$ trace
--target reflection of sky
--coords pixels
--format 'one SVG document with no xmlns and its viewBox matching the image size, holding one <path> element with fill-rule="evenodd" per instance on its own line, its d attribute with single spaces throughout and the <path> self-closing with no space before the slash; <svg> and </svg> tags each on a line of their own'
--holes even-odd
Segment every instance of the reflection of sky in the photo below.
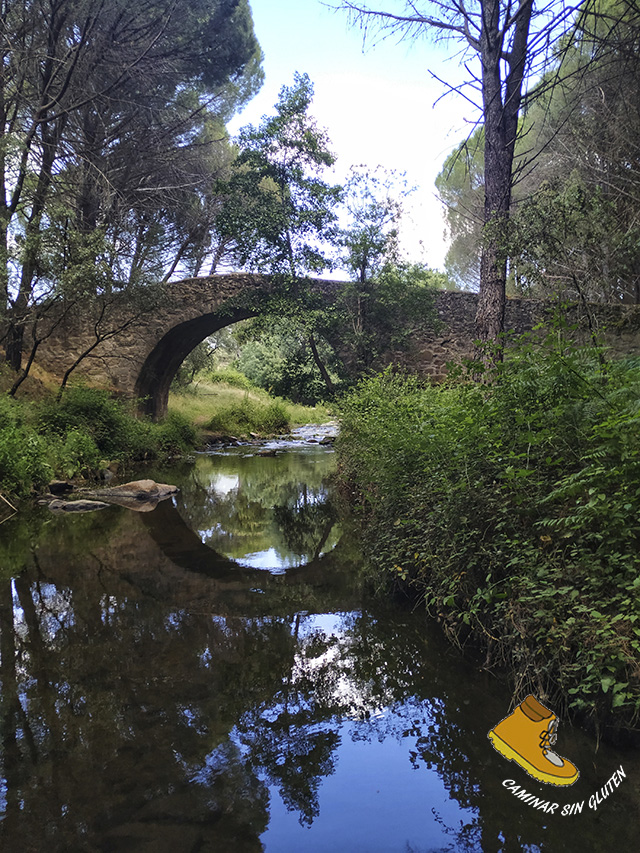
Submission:
<svg viewBox="0 0 640 853">
<path fill-rule="evenodd" d="M 216 474 L 213 475 L 209 486 L 209 490 L 220 496 L 226 496 L 232 491 L 237 490 L 239 486 L 239 475 Z"/>
<path fill-rule="evenodd" d="M 280 699 L 260 710 L 259 723 L 277 732 L 279 719 L 296 709 L 298 679 L 303 693 L 317 667 L 335 666 L 343 672 L 333 685 L 332 694 L 318 701 L 328 707 L 342 707 L 342 712 L 330 719 L 311 719 L 301 731 L 311 738 L 320 731 L 338 735 L 333 770 L 322 776 L 318 790 L 318 810 L 310 826 L 300 821 L 300 812 L 282 799 L 278 783 L 269 785 L 270 812 L 268 828 L 261 838 L 266 853 L 325 853 L 330 850 L 360 853 L 399 853 L 453 850 L 451 830 L 473 823 L 477 812 L 462 808 L 451 796 L 436 768 L 418 759 L 420 738 L 433 728 L 432 702 L 412 696 L 399 702 L 395 698 L 385 701 L 382 695 L 368 696 L 366 688 L 351 671 L 349 660 L 349 624 L 360 612 L 320 614 L 300 613 L 291 625 L 299 644 L 289 686 L 291 695 L 285 704 Z M 243 731 L 236 728 L 231 738 L 245 756 L 250 755 L 252 739 L 250 730 Z M 321 643 L 328 643 L 326 651 L 317 656 L 308 644 L 315 635 Z M 349 714 L 350 697 L 368 714 Z M 271 748 L 278 749 L 277 738 Z"/>
<path fill-rule="evenodd" d="M 339 527 L 331 524 L 331 513 L 323 514 L 321 507 L 329 500 L 329 491 L 324 478 L 334 466 L 328 448 L 317 445 L 306 446 L 304 453 L 279 452 L 277 458 L 248 456 L 243 448 L 232 448 L 244 452 L 226 455 L 231 458 L 220 459 L 216 453 L 199 455 L 193 473 L 194 495 L 190 494 L 188 488 L 183 491 L 180 511 L 203 544 L 235 561 L 239 566 L 278 574 L 305 564 L 316 555 L 326 554 L 334 548 L 341 534 Z M 277 441 L 278 450 L 283 451 L 283 442 Z M 334 431 L 336 426 L 326 426 Z"/>
<path fill-rule="evenodd" d="M 230 536 L 232 535 L 225 530 L 219 522 L 213 526 L 206 529 L 198 530 L 198 534 L 203 544 L 206 544 L 208 540 L 215 536 Z"/>
<path fill-rule="evenodd" d="M 238 564 L 244 566 L 257 569 L 269 570 L 275 574 L 282 572 L 289 568 L 301 565 L 301 559 L 292 555 L 288 557 L 282 555 L 274 548 L 272 547 L 266 550 L 247 554 L 237 559 Z"/>
<path fill-rule="evenodd" d="M 69 627 L 75 623 L 75 616 L 71 604 L 71 595 L 69 591 L 61 591 L 52 583 L 41 582 L 34 597 L 34 606 L 38 615 L 40 626 L 43 636 L 47 642 L 52 642 L 57 634 L 63 626 Z M 28 632 L 23 610 L 15 586 L 15 581 L 12 580 L 14 627 L 17 635 L 24 640 Z"/>
<path fill-rule="evenodd" d="M 270 818 L 268 829 L 261 837 L 267 853 L 325 853 L 330 850 L 341 851 L 362 851 L 368 853 L 399 853 L 411 851 L 450 850 L 451 837 L 446 828 L 472 822 L 474 811 L 462 809 L 449 795 L 435 768 L 431 769 L 422 764 L 414 768 L 409 754 L 417 746 L 414 736 L 399 738 L 382 734 L 363 740 L 357 738 L 358 724 L 350 723 L 341 727 L 341 739 L 334 773 L 322 779 L 319 792 L 319 813 L 310 827 L 300 825 L 298 812 L 287 809 L 275 787 L 271 787 Z"/>
</svg>

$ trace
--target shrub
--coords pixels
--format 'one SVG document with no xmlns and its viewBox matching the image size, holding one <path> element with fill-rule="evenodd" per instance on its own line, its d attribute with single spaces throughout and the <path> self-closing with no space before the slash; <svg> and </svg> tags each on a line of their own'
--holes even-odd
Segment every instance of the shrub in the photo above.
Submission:
<svg viewBox="0 0 640 853">
<path fill-rule="evenodd" d="M 232 367 L 226 367 L 213 370 L 206 373 L 207 380 L 216 383 L 226 383 L 227 385 L 245 390 L 252 390 L 255 386 L 251 379 L 242 372 Z"/>
<path fill-rule="evenodd" d="M 246 397 L 236 403 L 220 408 L 212 418 L 205 424 L 205 428 L 217 433 L 236 435 L 247 435 L 252 432 L 269 434 L 285 432 L 290 429 L 290 420 L 287 406 L 281 401 L 272 401 L 265 404 Z"/>
<path fill-rule="evenodd" d="M 198 433 L 193 423 L 184 416 L 176 412 L 170 412 L 162 423 L 155 426 L 159 448 L 165 452 L 179 451 L 183 452 L 193 448 L 196 444 L 198 439 Z"/>
<path fill-rule="evenodd" d="M 489 659 L 505 663 L 517 670 L 520 684 L 566 701 L 575 708 L 623 709 L 629 720 L 640 711 L 640 612 L 638 571 L 640 567 L 640 370 L 631 363 L 602 366 L 591 350 L 524 349 L 507 360 L 490 386 L 458 381 L 434 388 L 389 372 L 366 381 L 343 403 L 339 458 L 343 480 L 348 483 L 368 529 L 372 563 L 414 587 L 450 635 L 460 642 L 470 633 L 485 647 Z"/>
<path fill-rule="evenodd" d="M 46 444 L 43 439 L 27 428 L 12 425 L 3 427 L 0 431 L 0 482 L 2 490 L 15 494 L 26 494 L 32 486 L 38 487 L 46 483 L 53 471 L 47 462 Z"/>
<path fill-rule="evenodd" d="M 17 495 L 24 495 L 33 487 L 39 488 L 55 475 L 67 477 L 96 475 L 103 460 L 114 458 L 131 461 L 156 458 L 164 454 L 186 451 L 196 445 L 197 437 L 196 429 L 185 417 L 172 413 L 159 425 L 129 415 L 121 404 L 106 392 L 87 388 L 72 388 L 67 392 L 60 403 L 49 402 L 35 406 L 0 397 L 0 488 Z"/>
<path fill-rule="evenodd" d="M 39 431 L 46 433 L 53 433 L 64 436 L 72 430 L 80 430 L 87 433 L 93 440 L 103 458 L 130 456 L 136 459 L 145 455 L 150 438 L 148 424 L 127 414 L 122 405 L 107 392 L 94 388 L 74 387 L 67 390 L 60 402 L 49 402 L 41 407 L 39 421 Z"/>
<path fill-rule="evenodd" d="M 77 475 L 90 474 L 98 469 L 101 461 L 101 453 L 95 442 L 91 436 L 79 429 L 71 429 L 66 435 L 63 442 L 60 446 L 57 455 L 57 470 L 66 477 L 73 477 Z"/>
</svg>

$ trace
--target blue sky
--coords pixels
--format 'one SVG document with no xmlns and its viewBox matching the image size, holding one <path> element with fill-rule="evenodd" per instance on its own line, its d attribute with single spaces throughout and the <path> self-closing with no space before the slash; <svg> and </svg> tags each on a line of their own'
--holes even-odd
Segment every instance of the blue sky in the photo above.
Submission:
<svg viewBox="0 0 640 853">
<path fill-rule="evenodd" d="M 327 130 L 337 158 L 336 179 L 343 179 L 351 165 L 384 166 L 407 174 L 409 182 L 420 187 L 406 202 L 407 215 L 403 224 L 404 247 L 409 260 L 424 262 L 435 268 L 442 267 L 446 247 L 441 205 L 435 196 L 434 180 L 450 150 L 467 136 L 477 115 L 465 99 L 450 94 L 443 98 L 444 88 L 429 72 L 454 83 L 463 79 L 457 45 L 451 42 L 437 46 L 426 40 L 399 43 L 393 39 L 364 45 L 361 31 L 348 26 L 346 15 L 326 8 L 319 0 L 250 0 L 256 33 L 264 53 L 265 83 L 260 93 L 228 127 L 232 134 L 245 124 L 257 124 L 262 116 L 271 113 L 282 85 L 292 85 L 294 72 L 308 73 L 316 88 L 312 113 Z"/>
</svg>

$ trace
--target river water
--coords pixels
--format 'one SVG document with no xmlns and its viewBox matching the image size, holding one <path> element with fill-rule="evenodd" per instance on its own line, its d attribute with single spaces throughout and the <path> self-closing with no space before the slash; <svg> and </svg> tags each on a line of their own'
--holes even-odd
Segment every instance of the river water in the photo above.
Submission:
<svg viewBox="0 0 640 853">
<path fill-rule="evenodd" d="M 182 487 L 178 496 L 145 513 L 114 507 L 96 513 L 55 515 L 42 506 L 16 516 L 0 525 L 0 751 L 0 849 L 5 853 L 103 851 L 118 853 L 250 853 L 444 853 L 640 851 L 640 764 L 637 753 L 604 746 L 562 720 L 556 749 L 579 766 L 580 779 L 568 789 L 539 784 L 493 750 L 486 733 L 510 711 L 511 694 L 502 682 L 449 646 L 420 610 L 375 595 L 359 555 L 356 531 L 338 516 L 331 496 L 332 448 L 317 443 L 323 434 L 307 429 L 298 441 L 228 448 L 143 474 Z M 552 814 L 518 799 L 504 780 L 511 780 L 543 801 L 559 804 Z M 618 786 L 606 783 L 622 767 Z"/>
</svg>

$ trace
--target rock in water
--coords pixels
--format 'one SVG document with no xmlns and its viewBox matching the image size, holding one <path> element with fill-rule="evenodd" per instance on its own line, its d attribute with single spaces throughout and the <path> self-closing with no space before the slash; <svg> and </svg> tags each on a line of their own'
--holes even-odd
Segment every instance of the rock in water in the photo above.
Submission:
<svg viewBox="0 0 640 853">
<path fill-rule="evenodd" d="M 65 494 L 71 492 L 74 488 L 73 484 L 66 481 L 58 480 L 54 480 L 50 482 L 48 487 L 51 494 L 58 495 Z"/>
<path fill-rule="evenodd" d="M 56 499 L 49 502 L 49 509 L 54 512 L 89 512 L 108 508 L 110 504 L 98 501 L 88 500 L 65 501 Z"/>
<path fill-rule="evenodd" d="M 110 498 L 122 498 L 142 500 L 159 500 L 169 496 L 175 494 L 179 491 L 178 487 L 166 484 L 159 484 L 150 479 L 145 479 L 141 480 L 133 481 L 117 486 L 109 486 L 103 489 L 84 493 L 108 500 Z"/>
</svg>

